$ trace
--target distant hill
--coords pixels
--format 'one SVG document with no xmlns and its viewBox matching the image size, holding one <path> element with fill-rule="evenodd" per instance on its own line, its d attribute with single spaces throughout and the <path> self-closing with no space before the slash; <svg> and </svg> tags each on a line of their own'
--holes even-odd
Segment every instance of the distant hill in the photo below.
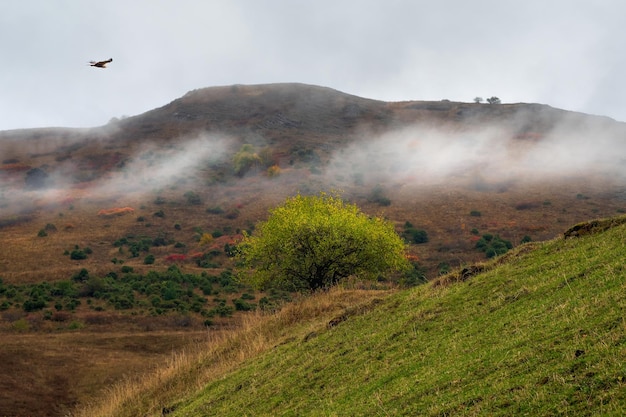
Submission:
<svg viewBox="0 0 626 417">
<path fill-rule="evenodd" d="M 50 128 L 0 131 L 0 227 L 15 226 L 8 238 L 14 246 L 21 232 L 33 237 L 46 223 L 60 224 L 59 212 L 65 212 L 62 227 L 79 225 L 105 208 L 134 206 L 137 216 L 147 217 L 160 209 L 153 201 L 185 202 L 184 193 L 193 192 L 203 204 L 178 207 L 173 223 L 201 226 L 207 222 L 228 230 L 243 229 L 265 216 L 268 209 L 294 193 L 312 193 L 322 190 L 340 190 L 367 211 L 382 212 L 398 223 L 398 232 L 404 232 L 405 224 L 427 232 L 430 241 L 413 249 L 432 274 L 480 255 L 474 249 L 475 240 L 484 233 L 501 234 L 516 244 L 525 237 L 538 240 L 554 237 L 566 225 L 593 217 L 612 215 L 626 208 L 626 192 L 621 181 L 626 170 L 621 151 L 625 148 L 626 125 L 607 118 L 565 111 L 538 104 L 488 104 L 414 101 L 389 103 L 361 98 L 324 87 L 299 84 L 219 86 L 195 90 L 160 108 L 89 129 Z M 29 261 L 37 252 L 27 241 L 28 249 L 17 251 L 24 256 L 0 259 L 0 274 L 7 276 L 38 276 Z M 245 143 L 251 145 L 260 158 L 251 166 L 237 171 L 232 158 Z M 88 242 L 120 238 L 105 230 L 91 227 L 79 240 Z M 237 219 L 206 216 L 207 206 L 237 211 Z M 72 227 L 73 238 L 86 228 Z M 44 257 L 58 269 L 53 256 Z M 114 227 L 116 234 L 123 234 L 122 227 Z M 272 165 L 277 176 L 267 172 Z"/>
</svg>

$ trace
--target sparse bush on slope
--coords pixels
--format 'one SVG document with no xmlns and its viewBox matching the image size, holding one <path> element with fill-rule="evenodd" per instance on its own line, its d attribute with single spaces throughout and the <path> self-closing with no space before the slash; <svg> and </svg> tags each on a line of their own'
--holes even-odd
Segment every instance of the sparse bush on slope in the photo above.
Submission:
<svg viewBox="0 0 626 417">
<path fill-rule="evenodd" d="M 498 235 L 484 234 L 476 244 L 476 248 L 486 254 L 487 258 L 491 258 L 500 255 L 504 254 L 514 247 L 511 242 L 507 240 L 503 239 Z"/>
</svg>

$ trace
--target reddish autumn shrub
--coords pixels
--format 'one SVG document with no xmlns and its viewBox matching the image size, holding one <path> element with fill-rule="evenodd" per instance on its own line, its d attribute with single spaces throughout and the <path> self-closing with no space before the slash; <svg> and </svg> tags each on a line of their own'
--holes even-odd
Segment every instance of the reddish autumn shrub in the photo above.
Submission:
<svg viewBox="0 0 626 417">
<path fill-rule="evenodd" d="M 187 255 L 181 254 L 170 254 L 172 255 L 168 255 L 165 259 L 166 262 L 173 262 L 171 263 L 179 262 L 183 262 L 187 260 Z"/>
</svg>

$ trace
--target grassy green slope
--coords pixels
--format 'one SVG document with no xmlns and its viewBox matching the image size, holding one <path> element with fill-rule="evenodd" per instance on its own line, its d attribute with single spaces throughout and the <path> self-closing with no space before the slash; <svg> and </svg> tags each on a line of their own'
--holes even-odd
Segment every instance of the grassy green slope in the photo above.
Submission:
<svg viewBox="0 0 626 417">
<path fill-rule="evenodd" d="M 172 416 L 318 415 L 322 416 L 421 415 L 626 415 L 626 226 L 622 225 L 599 234 L 538 244 L 534 251 L 521 251 L 507 263 L 494 264 L 493 268 L 464 282 L 448 285 L 428 285 L 393 295 L 371 309 L 352 315 L 336 325 L 298 336 L 208 385 L 193 397 L 178 403 Z"/>
</svg>

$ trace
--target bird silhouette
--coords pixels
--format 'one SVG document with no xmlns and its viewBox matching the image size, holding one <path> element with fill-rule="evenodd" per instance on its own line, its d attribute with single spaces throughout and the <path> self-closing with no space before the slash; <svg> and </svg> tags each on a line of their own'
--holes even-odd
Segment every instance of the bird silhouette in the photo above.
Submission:
<svg viewBox="0 0 626 417">
<path fill-rule="evenodd" d="M 106 65 L 114 60 L 111 57 L 110 59 L 102 61 L 90 61 L 89 65 L 93 67 L 104 68 L 106 68 Z"/>
</svg>

